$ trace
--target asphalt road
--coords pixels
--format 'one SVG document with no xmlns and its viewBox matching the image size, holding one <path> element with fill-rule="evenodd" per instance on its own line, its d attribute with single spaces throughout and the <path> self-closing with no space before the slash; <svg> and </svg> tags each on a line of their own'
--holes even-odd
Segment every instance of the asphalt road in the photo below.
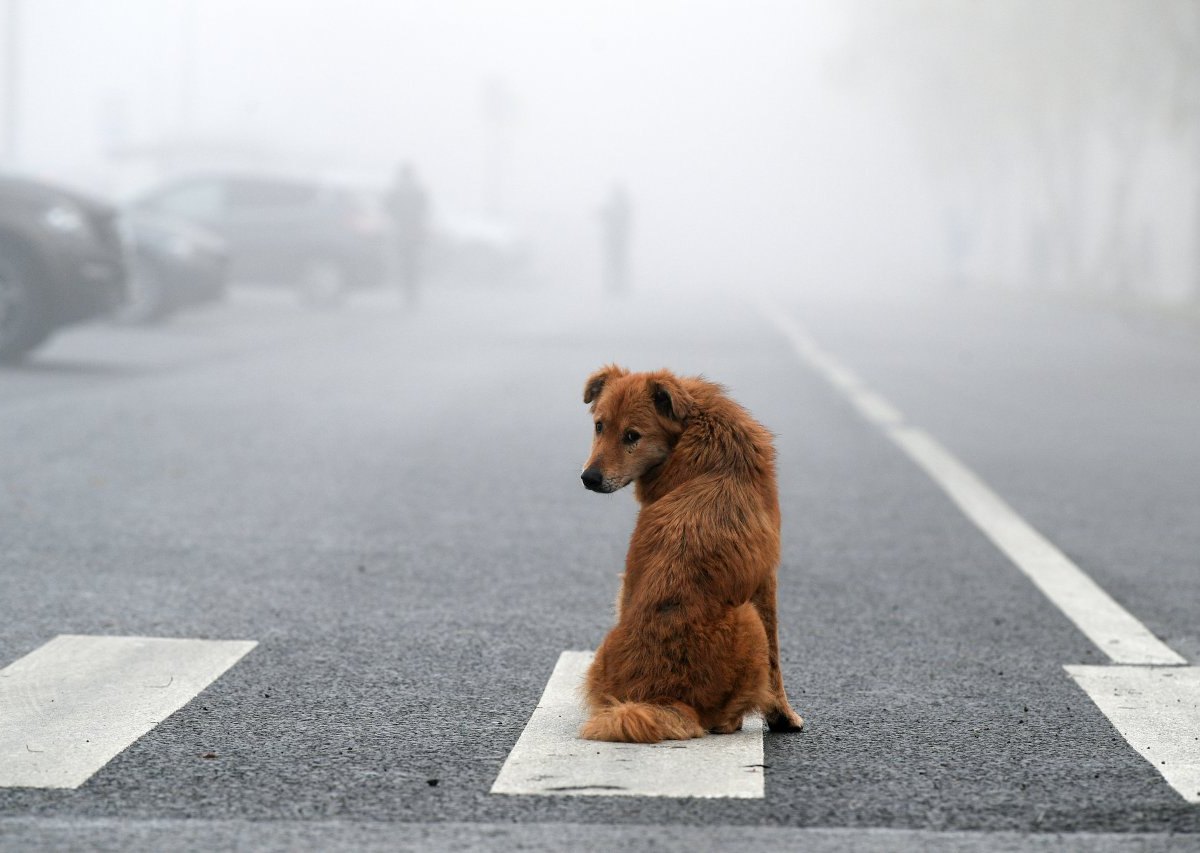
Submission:
<svg viewBox="0 0 1200 853">
<path fill-rule="evenodd" d="M 272 296 L 248 295 L 150 331 L 99 325 L 64 332 L 25 367 L 0 371 L 0 666 L 65 633 L 257 640 L 257 647 L 194 700 L 131 745 L 77 790 L 0 788 L 0 848 L 497 849 L 797 849 L 1200 849 L 1200 806 L 1185 802 L 1064 673 L 1064 664 L 1104 663 L 1103 655 L 955 507 L 935 484 L 801 359 L 755 303 L 736 296 L 598 301 L 541 292 L 432 294 L 417 316 L 381 296 L 321 314 Z M 762 800 L 499 796 L 487 793 L 564 649 L 593 649 L 606 631 L 635 508 L 632 494 L 593 495 L 577 479 L 591 437 L 581 384 L 596 366 L 614 360 L 639 370 L 664 366 L 717 379 L 777 434 L 785 538 L 779 609 L 785 680 L 806 732 L 765 737 L 766 793 Z M 1168 645 L 1195 665 L 1200 653 L 1200 340 L 1094 311 L 1003 296 L 819 299 L 784 293 L 776 305 L 952 451 Z"/>
</svg>

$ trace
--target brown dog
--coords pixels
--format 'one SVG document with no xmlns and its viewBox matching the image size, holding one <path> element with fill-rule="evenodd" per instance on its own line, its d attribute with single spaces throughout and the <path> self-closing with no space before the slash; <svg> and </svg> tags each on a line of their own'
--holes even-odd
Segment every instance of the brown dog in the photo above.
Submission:
<svg viewBox="0 0 1200 853">
<path fill-rule="evenodd" d="M 611 364 L 588 378 L 583 397 L 594 415 L 594 446 L 581 478 L 588 489 L 608 494 L 634 482 L 641 508 L 631 541 L 618 602 L 618 622 L 602 643 L 589 670 L 585 690 L 591 716 L 580 735 L 593 740 L 651 743 L 740 730 L 744 714 L 760 710 L 772 731 L 800 731 L 804 721 L 788 705 L 779 664 L 776 616 L 776 573 L 780 552 L 780 523 L 771 434 L 714 384 L 699 378 L 680 378 L 669 372 L 634 373 Z"/>
</svg>

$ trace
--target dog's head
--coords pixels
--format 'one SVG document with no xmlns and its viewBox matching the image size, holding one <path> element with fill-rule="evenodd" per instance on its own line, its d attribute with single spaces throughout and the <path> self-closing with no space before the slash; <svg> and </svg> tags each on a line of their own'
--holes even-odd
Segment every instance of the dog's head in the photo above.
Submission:
<svg viewBox="0 0 1200 853">
<path fill-rule="evenodd" d="M 664 370 L 651 373 L 633 373 L 615 365 L 608 365 L 590 376 L 585 384 L 583 401 L 591 406 L 593 417 L 593 443 L 590 457 L 584 467 L 581 478 L 587 489 L 604 493 L 613 492 L 652 472 L 665 462 L 679 437 L 695 403 L 676 375 Z"/>
</svg>

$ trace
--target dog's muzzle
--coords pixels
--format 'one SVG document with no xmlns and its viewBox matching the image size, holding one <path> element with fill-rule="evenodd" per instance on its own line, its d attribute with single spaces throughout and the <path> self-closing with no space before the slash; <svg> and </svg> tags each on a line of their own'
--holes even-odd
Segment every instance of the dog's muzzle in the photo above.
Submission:
<svg viewBox="0 0 1200 853">
<path fill-rule="evenodd" d="M 592 467 L 584 470 L 581 475 L 581 479 L 585 487 L 590 490 L 600 492 L 606 491 L 603 487 L 604 481 L 602 472 L 597 468 Z"/>
</svg>

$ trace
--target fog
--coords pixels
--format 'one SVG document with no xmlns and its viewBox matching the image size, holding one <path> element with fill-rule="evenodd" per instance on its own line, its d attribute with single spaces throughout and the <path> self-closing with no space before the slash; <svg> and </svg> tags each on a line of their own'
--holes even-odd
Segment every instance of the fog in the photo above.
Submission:
<svg viewBox="0 0 1200 853">
<path fill-rule="evenodd" d="M 385 183 L 399 162 L 412 162 L 442 218 L 503 223 L 527 244 L 536 281 L 559 287 L 599 288 L 598 210 L 614 184 L 627 188 L 633 213 L 632 266 L 639 288 L 657 290 L 749 287 L 894 290 L 932 282 L 1138 293 L 1155 300 L 1188 301 L 1196 293 L 1196 5 L 1188 2 L 1012 4 L 779 2 L 453 2 L 423 3 L 152 0 L 44 0 L 11 4 L 7 27 L 15 42 L 8 166 L 119 198 L 192 168 L 284 168 Z"/>
<path fill-rule="evenodd" d="M 386 178 L 399 159 L 413 161 L 440 209 L 500 216 L 514 223 L 537 247 L 539 273 L 560 283 L 596 284 L 596 230 L 596 210 L 614 181 L 627 186 L 636 207 L 635 263 L 639 282 L 650 287 L 708 287 L 850 278 L 865 280 L 917 270 L 931 215 L 895 116 L 876 114 L 837 80 L 850 24 L 837 3 L 546 3 L 186 2 L 131 0 L 56 2 L 22 5 L 19 166 L 115 193 L 162 175 L 152 150 L 187 140 L 239 159 Z"/>
</svg>

